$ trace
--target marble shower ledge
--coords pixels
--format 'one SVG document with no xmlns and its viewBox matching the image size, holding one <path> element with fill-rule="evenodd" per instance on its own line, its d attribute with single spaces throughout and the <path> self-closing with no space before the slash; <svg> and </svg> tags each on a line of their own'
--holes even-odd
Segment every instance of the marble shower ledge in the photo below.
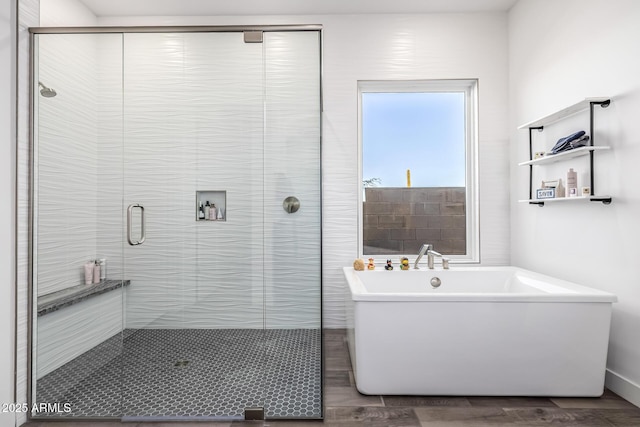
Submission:
<svg viewBox="0 0 640 427">
<path fill-rule="evenodd" d="M 61 308 L 75 304 L 95 296 L 126 286 L 130 285 L 130 280 L 112 280 L 106 279 L 97 284 L 84 285 L 80 285 L 38 297 L 38 317 L 42 316 L 51 312 L 59 310 Z"/>
</svg>

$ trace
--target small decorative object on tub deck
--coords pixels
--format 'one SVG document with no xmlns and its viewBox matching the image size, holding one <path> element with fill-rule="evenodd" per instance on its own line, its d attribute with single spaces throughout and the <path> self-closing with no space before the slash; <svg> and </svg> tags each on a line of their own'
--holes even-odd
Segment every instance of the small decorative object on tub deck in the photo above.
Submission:
<svg viewBox="0 0 640 427">
<path fill-rule="evenodd" d="M 400 269 L 403 270 L 409 270 L 409 261 L 407 257 L 402 257 L 401 260 L 400 265 Z"/>
<path fill-rule="evenodd" d="M 375 268 L 374 260 L 373 258 L 369 258 L 368 261 L 369 261 L 367 267 L 368 270 L 374 270 Z"/>
<path fill-rule="evenodd" d="M 387 259 L 386 264 L 384 268 L 386 269 L 384 270 L 389 270 L 389 271 L 393 270 L 394 266 L 393 268 L 392 261 L 389 259 Z"/>
<path fill-rule="evenodd" d="M 364 265 L 364 260 L 360 259 L 356 259 L 353 264 L 353 266 L 354 270 L 359 271 L 363 271 L 364 269 L 365 263 Z"/>
</svg>

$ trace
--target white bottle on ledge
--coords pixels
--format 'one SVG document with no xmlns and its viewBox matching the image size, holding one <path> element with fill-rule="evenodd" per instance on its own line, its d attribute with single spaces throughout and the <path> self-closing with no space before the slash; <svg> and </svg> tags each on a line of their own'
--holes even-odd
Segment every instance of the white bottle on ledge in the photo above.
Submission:
<svg viewBox="0 0 640 427">
<path fill-rule="evenodd" d="M 577 172 L 574 171 L 571 167 L 567 174 L 567 186 L 566 191 L 567 197 L 576 197 L 578 196 L 577 189 Z"/>
</svg>

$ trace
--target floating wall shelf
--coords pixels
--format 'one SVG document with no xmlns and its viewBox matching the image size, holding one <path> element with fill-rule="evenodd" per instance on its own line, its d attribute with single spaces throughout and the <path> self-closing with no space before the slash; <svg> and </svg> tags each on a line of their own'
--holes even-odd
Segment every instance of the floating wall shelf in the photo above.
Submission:
<svg viewBox="0 0 640 427">
<path fill-rule="evenodd" d="M 610 103 L 610 98 L 606 97 L 593 97 L 591 98 L 586 98 L 568 107 L 533 121 L 519 126 L 518 129 L 537 128 L 550 125 L 573 115 L 590 108 L 592 103 L 600 105 L 604 108 L 608 107 Z"/>
<path fill-rule="evenodd" d="M 533 165 L 538 164 L 538 165 L 554 163 L 572 158 L 588 155 L 592 151 L 607 150 L 611 148 L 607 146 L 586 146 L 556 154 L 546 155 L 543 157 L 519 163 L 519 166 Z"/>
<path fill-rule="evenodd" d="M 594 98 L 587 98 L 558 111 L 518 127 L 518 129 L 529 129 L 529 160 L 518 164 L 521 166 L 529 166 L 529 199 L 518 201 L 541 206 L 547 203 L 563 202 L 594 201 L 610 204 L 612 200 L 612 196 L 598 196 L 594 194 L 594 151 L 609 150 L 609 146 L 594 146 L 594 106 L 605 108 L 609 106 L 611 101 L 608 97 L 598 97 Z M 562 197 L 546 199 L 533 199 L 533 166 L 540 166 L 567 160 L 585 155 L 589 156 L 589 186 L 590 195 L 578 197 Z M 589 111 L 589 146 L 582 147 L 556 154 L 547 155 L 536 159 L 533 158 L 533 130 L 542 131 L 545 127 L 588 109 Z"/>
<path fill-rule="evenodd" d="M 539 205 L 543 206 L 545 203 L 568 202 L 594 201 L 598 201 L 607 204 L 611 203 L 612 198 L 609 196 L 580 196 L 578 197 L 564 197 L 544 199 L 531 199 L 519 200 L 520 203 L 526 203 Z"/>
</svg>

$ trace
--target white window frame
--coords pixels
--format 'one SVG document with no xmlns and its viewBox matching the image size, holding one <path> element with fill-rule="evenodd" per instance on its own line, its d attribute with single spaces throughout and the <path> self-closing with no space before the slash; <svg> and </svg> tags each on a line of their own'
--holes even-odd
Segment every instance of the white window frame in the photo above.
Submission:
<svg viewBox="0 0 640 427">
<path fill-rule="evenodd" d="M 480 263 L 480 246 L 478 180 L 478 79 L 443 79 L 441 80 L 382 81 L 358 81 L 358 189 L 358 255 L 363 258 L 377 258 L 377 263 L 382 263 L 387 259 L 397 259 L 400 254 L 379 254 L 373 255 L 363 253 L 363 196 L 362 185 L 363 179 L 362 94 L 367 93 L 398 93 L 441 92 L 465 92 L 465 148 L 466 228 L 466 255 L 446 255 L 454 263 Z M 412 264 L 418 254 L 412 253 L 406 253 L 399 256 L 407 256 Z"/>
</svg>

